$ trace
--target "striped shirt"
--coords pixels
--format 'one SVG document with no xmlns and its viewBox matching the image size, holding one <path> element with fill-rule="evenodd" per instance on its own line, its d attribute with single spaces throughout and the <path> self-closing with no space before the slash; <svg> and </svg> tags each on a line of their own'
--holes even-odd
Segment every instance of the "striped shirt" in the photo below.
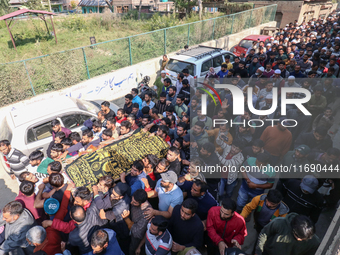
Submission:
<svg viewBox="0 0 340 255">
<path fill-rule="evenodd" d="M 29 160 L 27 156 L 25 155 L 20 151 L 16 149 L 12 148 L 9 153 L 8 155 L 5 155 L 8 163 L 10 167 L 10 174 L 14 174 L 17 178 L 22 172 L 24 172 L 28 170 L 26 169 L 29 164 Z"/>
<path fill-rule="evenodd" d="M 171 255 L 172 241 L 172 237 L 168 230 L 165 231 L 162 235 L 158 236 L 153 235 L 151 234 L 149 228 L 150 230 L 151 223 L 149 223 L 147 227 L 146 237 L 145 244 L 145 249 L 146 255 L 156 255 L 154 254 L 161 255 Z"/>
</svg>

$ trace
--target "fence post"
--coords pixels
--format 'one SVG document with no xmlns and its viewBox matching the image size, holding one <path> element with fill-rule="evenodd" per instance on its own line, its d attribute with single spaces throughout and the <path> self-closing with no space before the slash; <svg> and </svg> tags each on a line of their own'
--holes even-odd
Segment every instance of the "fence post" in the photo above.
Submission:
<svg viewBox="0 0 340 255">
<path fill-rule="evenodd" d="M 128 37 L 129 50 L 130 64 L 131 65 L 133 65 L 132 58 L 131 42 L 131 41 L 130 37 Z"/>
<path fill-rule="evenodd" d="M 166 32 L 166 27 L 164 30 L 164 54 L 166 54 L 166 49 L 167 51 L 166 44 L 166 37 L 167 39 L 166 35 L 167 37 Z"/>
<path fill-rule="evenodd" d="M 215 27 L 216 19 L 215 17 L 213 25 L 212 37 L 212 40 L 214 40 Z"/>
<path fill-rule="evenodd" d="M 26 73 L 28 77 L 29 82 L 34 96 L 36 95 L 32 82 L 27 68 L 26 63 L 27 62 L 23 61 L 26 72 Z"/>
<path fill-rule="evenodd" d="M 188 26 L 188 37 L 187 44 L 189 47 L 190 39 L 190 23 Z"/>
<path fill-rule="evenodd" d="M 235 14 L 233 14 L 232 23 L 231 29 L 231 33 L 229 34 L 233 34 L 233 28 L 234 24 Z"/>
<path fill-rule="evenodd" d="M 252 18 L 253 10 L 252 8 L 249 22 L 248 28 L 252 27 L 251 26 L 251 24 Z"/>
<path fill-rule="evenodd" d="M 90 75 L 87 62 L 86 54 L 84 48 L 82 48 L 83 55 L 86 69 L 87 73 L 88 79 L 90 79 Z"/>
</svg>

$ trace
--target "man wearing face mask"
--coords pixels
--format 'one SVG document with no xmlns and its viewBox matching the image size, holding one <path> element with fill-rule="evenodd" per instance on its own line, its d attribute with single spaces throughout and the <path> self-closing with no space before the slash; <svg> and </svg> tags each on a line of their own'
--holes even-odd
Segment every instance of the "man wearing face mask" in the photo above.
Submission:
<svg viewBox="0 0 340 255">
<path fill-rule="evenodd" d="M 283 189 L 282 193 L 283 197 L 283 201 L 289 208 L 291 210 L 289 211 L 308 216 L 315 224 L 317 222 L 323 207 L 323 198 L 321 194 L 317 190 L 319 186 L 319 182 L 314 176 L 310 175 L 306 175 L 302 180 L 296 179 L 292 179 L 283 184 Z"/>
<path fill-rule="evenodd" d="M 224 255 L 227 248 L 234 247 L 240 248 L 244 241 L 247 231 L 244 219 L 236 211 L 236 203 L 232 199 L 228 198 L 224 198 L 222 202 L 222 206 L 216 206 L 211 208 L 208 213 L 207 222 L 207 232 L 210 239 L 210 243 L 208 246 L 208 254 L 216 254 L 218 249 L 220 255 Z"/>
</svg>

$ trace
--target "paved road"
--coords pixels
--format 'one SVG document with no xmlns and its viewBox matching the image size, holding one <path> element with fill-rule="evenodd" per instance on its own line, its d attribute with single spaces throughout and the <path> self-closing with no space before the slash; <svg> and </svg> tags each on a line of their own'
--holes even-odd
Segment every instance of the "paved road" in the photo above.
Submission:
<svg viewBox="0 0 340 255">
<path fill-rule="evenodd" d="M 17 195 L 19 188 L 18 182 L 16 180 L 12 180 L 2 167 L 0 164 L 0 192 L 1 196 L 0 203 L 0 210 L 9 202 L 14 200 Z"/>
</svg>

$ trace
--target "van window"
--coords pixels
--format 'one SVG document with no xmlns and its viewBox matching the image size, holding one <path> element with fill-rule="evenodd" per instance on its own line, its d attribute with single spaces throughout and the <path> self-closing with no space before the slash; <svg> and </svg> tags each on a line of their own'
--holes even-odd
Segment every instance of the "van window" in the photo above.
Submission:
<svg viewBox="0 0 340 255">
<path fill-rule="evenodd" d="M 202 64 L 201 71 L 201 75 L 204 75 L 205 72 L 209 71 L 209 68 L 212 67 L 212 60 L 210 59 L 206 61 Z"/>
<path fill-rule="evenodd" d="M 223 61 L 222 55 L 220 55 L 218 56 L 213 58 L 213 66 L 214 68 L 219 67 L 222 65 Z"/>
<path fill-rule="evenodd" d="M 195 76 L 195 65 L 190 63 L 185 62 L 173 59 L 170 59 L 166 66 L 166 70 L 167 69 L 174 72 L 178 73 L 182 72 L 183 69 L 188 69 L 190 75 Z"/>
<path fill-rule="evenodd" d="M 65 128 L 72 129 L 76 128 L 77 127 L 82 126 L 86 120 L 91 118 L 92 116 L 84 114 L 70 114 L 72 115 L 68 115 L 61 117 L 61 119 Z"/>
<path fill-rule="evenodd" d="M 27 143 L 29 143 L 33 142 L 37 140 L 33 132 L 33 129 L 32 128 L 28 130 L 27 133 Z"/>
<path fill-rule="evenodd" d="M 52 136 L 52 132 L 51 121 L 41 124 L 28 130 L 26 136 L 27 143 L 30 143 L 35 141 L 40 140 L 51 137 Z"/>
<path fill-rule="evenodd" d="M 251 40 L 242 40 L 239 44 L 239 46 L 247 49 L 250 47 L 252 47 L 252 45 L 253 41 Z"/>
</svg>

